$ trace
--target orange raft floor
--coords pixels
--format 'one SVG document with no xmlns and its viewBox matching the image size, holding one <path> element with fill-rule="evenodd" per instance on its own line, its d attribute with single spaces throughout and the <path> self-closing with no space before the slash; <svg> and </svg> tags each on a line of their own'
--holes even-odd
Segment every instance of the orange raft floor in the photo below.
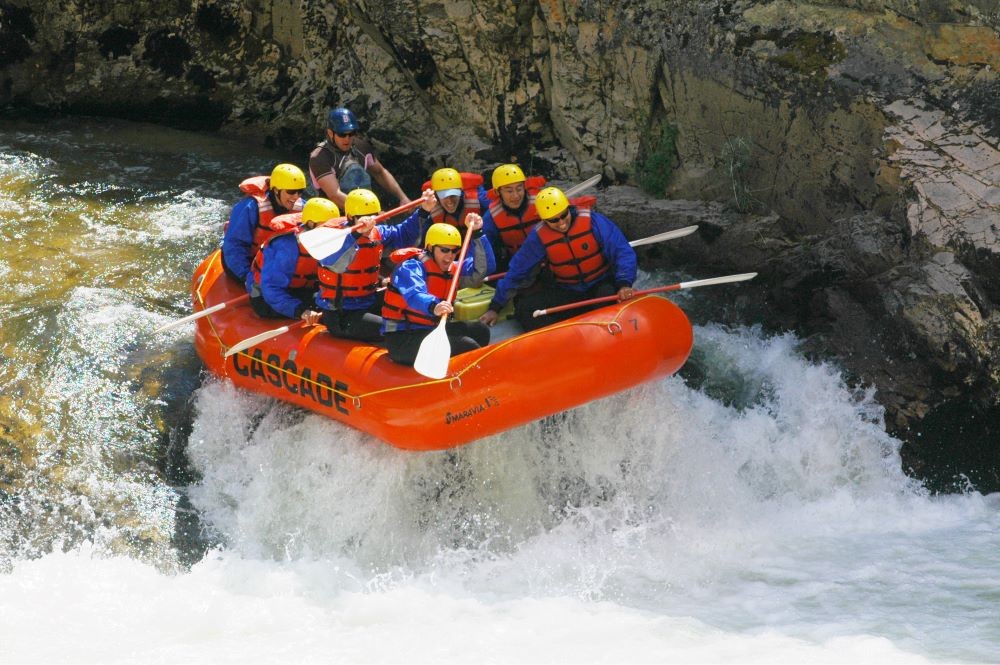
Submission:
<svg viewBox="0 0 1000 665">
<path fill-rule="evenodd" d="M 195 348 L 208 369 L 245 389 L 269 395 L 330 417 L 402 449 L 429 450 L 452 448 L 676 372 L 688 358 L 693 342 L 691 325 L 682 310 L 662 296 L 645 296 L 595 310 L 555 325 L 504 340 L 451 359 L 448 378 L 437 380 L 425 378 L 411 368 L 391 362 L 383 347 L 334 338 L 321 326 L 297 328 L 226 359 L 225 351 L 239 341 L 292 322 L 278 319 L 266 320 L 257 317 L 246 302 L 196 320 Z M 242 295 L 246 292 L 223 272 L 218 252 L 213 252 L 195 271 L 192 289 L 195 312 Z"/>
</svg>

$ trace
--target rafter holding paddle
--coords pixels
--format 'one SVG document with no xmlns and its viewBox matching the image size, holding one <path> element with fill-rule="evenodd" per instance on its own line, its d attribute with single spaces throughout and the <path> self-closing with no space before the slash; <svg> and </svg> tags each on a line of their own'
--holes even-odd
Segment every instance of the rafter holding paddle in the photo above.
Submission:
<svg viewBox="0 0 1000 665">
<path fill-rule="evenodd" d="M 451 344 L 447 334 L 446 326 L 450 313 L 447 312 L 441 315 L 438 325 L 423 340 L 418 350 L 414 364 L 414 369 L 423 376 L 434 379 L 441 379 L 447 374 L 448 366 L 451 355 Z M 449 304 L 454 300 L 466 255 L 474 233 L 469 231 L 465 235 L 457 261 L 457 268 L 451 280 L 446 300 Z"/>
<path fill-rule="evenodd" d="M 350 233 L 358 228 L 358 226 L 344 227 L 331 226 L 331 224 L 342 224 L 346 222 L 346 218 L 338 218 L 316 228 L 300 233 L 298 237 L 299 241 L 312 257 L 322 260 L 340 250 Z M 415 200 L 374 216 L 376 224 L 403 212 L 416 208 L 425 202 L 425 197 L 420 197 Z"/>
<path fill-rule="evenodd" d="M 744 281 L 755 278 L 758 273 L 754 272 L 678 283 L 634 292 L 633 297 L 655 293 L 666 292 L 712 285 Z M 538 317 L 591 305 L 619 301 L 618 295 L 611 295 L 537 310 L 533 311 L 533 317 Z"/>
</svg>

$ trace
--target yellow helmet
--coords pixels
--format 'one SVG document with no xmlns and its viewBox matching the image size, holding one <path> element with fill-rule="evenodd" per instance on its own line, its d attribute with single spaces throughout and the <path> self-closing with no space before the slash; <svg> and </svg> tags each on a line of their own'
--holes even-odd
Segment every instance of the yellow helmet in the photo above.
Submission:
<svg viewBox="0 0 1000 665">
<path fill-rule="evenodd" d="M 305 189 L 306 185 L 306 181 L 304 173 L 297 167 L 291 164 L 283 163 L 275 166 L 270 175 L 270 187 L 282 190 L 298 190 Z"/>
<path fill-rule="evenodd" d="M 345 202 L 345 212 L 350 218 L 376 214 L 381 211 L 381 204 L 376 194 L 370 190 L 366 189 L 355 189 L 348 193 Z"/>
<path fill-rule="evenodd" d="M 569 201 L 563 192 L 558 187 L 546 187 L 540 191 L 536 197 L 535 204 L 540 219 L 545 220 L 553 219 L 559 217 L 570 205 Z"/>
<path fill-rule="evenodd" d="M 526 178 L 521 168 L 514 164 L 503 164 L 494 170 L 492 176 L 492 186 L 497 191 L 500 187 L 521 182 L 525 182 Z"/>
<path fill-rule="evenodd" d="M 443 223 L 435 223 L 430 226 L 425 237 L 425 247 L 428 248 L 439 245 L 448 246 L 461 246 L 462 242 L 461 236 L 457 228 L 449 224 Z"/>
<path fill-rule="evenodd" d="M 455 196 L 460 196 L 462 193 L 462 178 L 458 171 L 452 168 L 442 168 L 437 170 L 432 174 L 431 181 L 431 187 L 440 197 Z"/>
<path fill-rule="evenodd" d="M 302 210 L 302 220 L 303 224 L 313 222 L 319 224 L 340 216 L 340 211 L 337 205 L 333 202 L 325 198 L 319 197 L 308 199 Z"/>
</svg>

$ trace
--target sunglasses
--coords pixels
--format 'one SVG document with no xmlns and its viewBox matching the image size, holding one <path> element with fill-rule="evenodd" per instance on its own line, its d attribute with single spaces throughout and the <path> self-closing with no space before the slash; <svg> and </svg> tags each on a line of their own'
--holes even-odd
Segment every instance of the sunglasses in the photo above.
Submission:
<svg viewBox="0 0 1000 665">
<path fill-rule="evenodd" d="M 339 137 L 343 138 L 354 137 L 356 134 L 356 132 L 339 133 L 335 132 L 335 134 Z"/>
<path fill-rule="evenodd" d="M 459 253 L 460 247 L 456 247 L 436 246 L 440 251 L 447 254 L 455 254 Z"/>
<path fill-rule="evenodd" d="M 301 196 L 305 190 L 303 189 L 287 189 L 289 190 L 284 190 L 287 194 Z"/>
<path fill-rule="evenodd" d="M 569 210 L 568 208 L 559 216 L 554 218 L 543 220 L 546 224 L 555 226 L 561 223 L 569 214 Z"/>
</svg>

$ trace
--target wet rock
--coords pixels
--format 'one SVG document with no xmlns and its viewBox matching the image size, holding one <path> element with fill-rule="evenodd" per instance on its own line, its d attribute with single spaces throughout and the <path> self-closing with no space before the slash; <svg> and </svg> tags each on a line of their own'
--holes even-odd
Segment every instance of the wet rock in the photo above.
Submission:
<svg viewBox="0 0 1000 665">
<path fill-rule="evenodd" d="M 139 34 L 134 30 L 121 26 L 115 25 L 102 32 L 98 37 L 98 44 L 99 52 L 107 58 L 114 59 L 131 55 L 133 48 L 139 43 Z"/>
<path fill-rule="evenodd" d="M 18 64 L 26 60 L 34 54 L 32 42 L 37 33 L 37 28 L 29 9 L 5 4 L 0 4 L 0 67 Z"/>
</svg>

